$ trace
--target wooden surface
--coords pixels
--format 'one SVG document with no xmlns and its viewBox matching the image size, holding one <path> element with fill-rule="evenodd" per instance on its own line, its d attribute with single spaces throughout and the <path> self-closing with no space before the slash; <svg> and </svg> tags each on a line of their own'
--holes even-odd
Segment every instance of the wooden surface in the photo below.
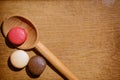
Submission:
<svg viewBox="0 0 120 80">
<path fill-rule="evenodd" d="M 13 0 L 15 1 L 0 1 L 0 22 L 2 22 L 4 18 L 9 17 L 15 15 L 19 15 L 25 17 L 31 21 L 37 27 L 39 31 L 39 35 L 41 42 L 47 46 L 68 68 L 80 79 L 78 80 L 120 80 L 120 1 L 118 0 L 109 0 L 110 2 L 111 3 L 104 1 L 106 0 L 96 0 L 66 1 L 33 1 L 32 0 L 28 1 L 17 1 Z M 35 80 L 64 80 L 49 64 L 41 76 L 36 78 L 33 78 L 26 73 L 26 69 L 23 69 L 19 71 L 14 70 L 9 64 L 9 57 L 12 52 L 16 50 L 9 45 L 6 44 L 4 38 L 0 32 L 0 80 Z M 37 52 L 35 51 L 26 51 L 29 53 L 30 57 L 37 54 Z"/>
</svg>

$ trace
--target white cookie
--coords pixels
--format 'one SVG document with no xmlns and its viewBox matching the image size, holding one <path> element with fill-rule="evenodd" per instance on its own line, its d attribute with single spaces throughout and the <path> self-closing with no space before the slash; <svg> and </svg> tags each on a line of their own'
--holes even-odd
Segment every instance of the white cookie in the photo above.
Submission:
<svg viewBox="0 0 120 80">
<path fill-rule="evenodd" d="M 18 50 L 14 52 L 13 52 L 10 57 L 10 60 L 13 66 L 17 68 L 21 68 L 25 67 L 28 63 L 29 59 L 29 57 L 27 53 L 28 52 L 26 52 L 22 50 Z"/>
</svg>

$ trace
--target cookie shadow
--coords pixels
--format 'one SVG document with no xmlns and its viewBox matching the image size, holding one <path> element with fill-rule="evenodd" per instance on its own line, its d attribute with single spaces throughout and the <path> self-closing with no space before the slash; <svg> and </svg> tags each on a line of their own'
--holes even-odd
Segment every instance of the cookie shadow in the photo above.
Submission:
<svg viewBox="0 0 120 80">
<path fill-rule="evenodd" d="M 7 63 L 8 66 L 11 70 L 16 72 L 22 70 L 24 68 L 20 68 L 20 69 L 13 66 L 10 60 L 10 58 L 9 56 Z"/>
</svg>

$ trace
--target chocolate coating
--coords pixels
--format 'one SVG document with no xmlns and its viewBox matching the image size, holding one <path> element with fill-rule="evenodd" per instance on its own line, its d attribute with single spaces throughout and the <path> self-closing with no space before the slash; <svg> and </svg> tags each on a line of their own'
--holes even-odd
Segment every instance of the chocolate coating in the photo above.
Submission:
<svg viewBox="0 0 120 80">
<path fill-rule="evenodd" d="M 46 66 L 46 62 L 44 58 L 40 56 L 33 56 L 29 61 L 28 65 L 28 69 L 30 72 L 32 74 L 36 76 L 39 76 L 44 70 Z"/>
</svg>

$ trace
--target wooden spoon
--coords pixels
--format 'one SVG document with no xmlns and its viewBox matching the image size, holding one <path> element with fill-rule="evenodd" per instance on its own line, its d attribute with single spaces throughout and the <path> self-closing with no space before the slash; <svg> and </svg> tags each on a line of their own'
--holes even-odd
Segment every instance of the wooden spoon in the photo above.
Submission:
<svg viewBox="0 0 120 80">
<path fill-rule="evenodd" d="M 67 78 L 70 80 L 77 80 L 79 79 L 75 76 L 74 75 L 59 59 L 47 48 L 39 41 L 38 40 L 38 33 L 37 29 L 31 22 L 24 18 L 19 16 L 13 16 L 7 19 L 3 22 L 3 26 L 2 30 L 3 28 L 3 33 L 6 38 L 7 36 L 7 35 L 10 29 L 16 26 L 19 26 L 25 29 L 28 34 L 27 35 L 27 39 L 22 45 L 18 46 L 18 48 L 23 49 L 30 49 L 34 48 L 38 50 L 53 66 Z"/>
</svg>

